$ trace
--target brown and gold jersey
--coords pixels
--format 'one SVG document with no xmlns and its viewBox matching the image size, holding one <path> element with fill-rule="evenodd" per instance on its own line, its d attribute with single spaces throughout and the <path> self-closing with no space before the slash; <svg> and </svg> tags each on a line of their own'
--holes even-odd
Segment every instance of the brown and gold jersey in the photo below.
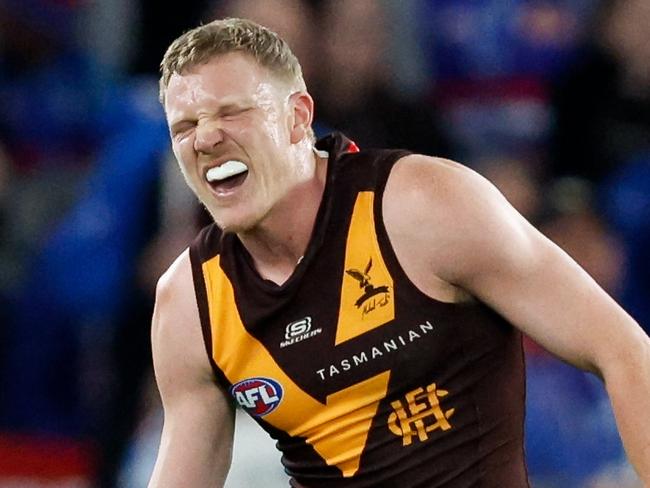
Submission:
<svg viewBox="0 0 650 488">
<path fill-rule="evenodd" d="M 406 152 L 381 150 L 361 151 L 340 134 L 320 140 L 317 147 L 330 153 L 326 187 L 308 250 L 290 278 L 281 286 L 260 277 L 236 235 L 222 235 L 214 224 L 203 230 L 190 248 L 196 290 L 206 347 L 217 378 L 238 404 L 278 441 L 283 463 L 294 487 L 485 487 L 518 488 L 528 486 L 523 457 L 524 369 L 520 333 L 483 304 L 444 304 L 425 295 L 410 282 L 396 258 L 383 225 L 381 199 L 391 167 Z"/>
</svg>

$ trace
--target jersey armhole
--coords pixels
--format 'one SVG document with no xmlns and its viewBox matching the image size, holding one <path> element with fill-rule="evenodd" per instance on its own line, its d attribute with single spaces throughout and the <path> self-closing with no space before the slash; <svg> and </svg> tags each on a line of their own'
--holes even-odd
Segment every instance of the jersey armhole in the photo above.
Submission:
<svg viewBox="0 0 650 488">
<path fill-rule="evenodd" d="M 375 226 L 379 248 L 391 274 L 399 278 L 401 282 L 406 284 L 413 292 L 427 300 L 434 302 L 446 308 L 462 308 L 466 309 L 482 305 L 482 302 L 477 301 L 459 302 L 448 302 L 429 296 L 414 283 L 407 274 L 400 263 L 385 225 L 383 214 L 383 203 L 387 182 L 396 163 L 402 158 L 413 153 L 403 151 L 396 151 L 378 162 L 376 173 L 375 196 L 373 215 L 375 222 Z"/>
<path fill-rule="evenodd" d="M 213 355 L 213 351 L 212 326 L 210 318 L 207 293 L 203 272 L 203 263 L 205 260 L 205 246 L 210 244 L 210 239 L 213 235 L 211 226 L 203 228 L 189 248 L 189 253 L 196 299 L 198 309 L 204 344 L 207 356 L 218 383 L 227 391 L 230 385 L 225 376 L 214 360 Z"/>
</svg>

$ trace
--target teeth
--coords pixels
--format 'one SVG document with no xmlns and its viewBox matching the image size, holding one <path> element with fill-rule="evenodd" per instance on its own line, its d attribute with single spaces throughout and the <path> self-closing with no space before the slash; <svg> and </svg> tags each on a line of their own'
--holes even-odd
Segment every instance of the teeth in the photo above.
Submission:
<svg viewBox="0 0 650 488">
<path fill-rule="evenodd" d="M 247 166 L 243 162 L 236 160 L 230 160 L 217 167 L 214 167 L 208 170 L 206 174 L 206 178 L 208 182 L 219 181 L 248 171 Z"/>
</svg>

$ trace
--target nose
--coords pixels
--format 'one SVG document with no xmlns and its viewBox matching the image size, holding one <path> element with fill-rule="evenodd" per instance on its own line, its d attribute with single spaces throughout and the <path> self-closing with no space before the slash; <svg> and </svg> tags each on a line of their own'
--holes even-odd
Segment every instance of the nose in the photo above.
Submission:
<svg viewBox="0 0 650 488">
<path fill-rule="evenodd" d="M 200 153 L 211 153 L 215 148 L 223 139 L 223 134 L 222 129 L 217 121 L 206 121 L 198 124 L 196 130 L 194 145 L 196 151 Z"/>
</svg>

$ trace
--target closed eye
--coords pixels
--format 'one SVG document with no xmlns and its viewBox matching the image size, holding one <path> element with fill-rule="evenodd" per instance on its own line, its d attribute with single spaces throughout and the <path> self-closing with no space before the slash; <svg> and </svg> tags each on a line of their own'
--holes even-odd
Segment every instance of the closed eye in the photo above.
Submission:
<svg viewBox="0 0 650 488">
<path fill-rule="evenodd" d="M 186 121 L 185 121 L 172 125 L 170 132 L 172 139 L 179 139 L 183 138 L 189 134 L 191 130 L 193 130 L 196 125 L 194 122 Z"/>
<path fill-rule="evenodd" d="M 252 107 L 232 106 L 233 107 L 228 107 L 222 110 L 221 115 L 224 118 L 229 119 L 234 118 L 247 112 L 253 109 Z"/>
</svg>

